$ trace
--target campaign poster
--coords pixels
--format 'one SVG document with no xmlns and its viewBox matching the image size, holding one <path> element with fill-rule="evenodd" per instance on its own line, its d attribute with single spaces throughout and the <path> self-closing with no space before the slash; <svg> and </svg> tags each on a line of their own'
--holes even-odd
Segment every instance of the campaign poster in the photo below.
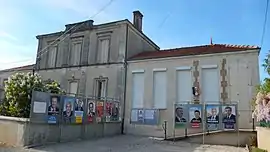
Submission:
<svg viewBox="0 0 270 152">
<path fill-rule="evenodd" d="M 205 106 L 206 112 L 206 119 L 207 129 L 210 130 L 218 130 L 219 128 L 219 105 L 207 105 Z"/>
<path fill-rule="evenodd" d="M 234 130 L 235 129 L 236 119 L 236 110 L 234 105 L 230 105 L 226 106 L 222 106 L 222 110 L 223 116 L 222 120 L 224 127 L 224 129 Z"/>
<path fill-rule="evenodd" d="M 73 97 L 66 97 L 64 98 L 63 113 L 63 119 L 64 123 L 72 123 L 72 118 L 74 115 L 74 106 L 75 98 Z"/>
<path fill-rule="evenodd" d="M 112 111 L 112 107 L 113 103 L 111 102 L 106 102 L 106 107 L 105 105 L 106 113 L 105 114 L 106 122 L 110 122 L 111 121 Z"/>
<path fill-rule="evenodd" d="M 95 102 L 92 100 L 88 99 L 87 106 L 88 111 L 87 112 L 87 118 L 88 122 L 91 122 L 91 124 L 94 120 L 94 118 L 96 114 L 96 109 Z"/>
<path fill-rule="evenodd" d="M 111 121 L 119 121 L 119 102 L 113 102 L 112 107 Z"/>
<path fill-rule="evenodd" d="M 185 105 L 181 104 L 176 104 L 175 107 L 175 128 L 185 128 L 188 120 L 187 110 Z"/>
<path fill-rule="evenodd" d="M 101 122 L 104 115 L 104 102 L 102 101 L 97 101 L 97 106 L 96 104 L 97 111 L 96 122 Z"/>
<path fill-rule="evenodd" d="M 144 110 L 143 109 L 139 109 L 138 112 L 138 118 L 137 121 L 138 119 L 138 123 L 144 123 Z"/>
<path fill-rule="evenodd" d="M 50 98 L 50 102 L 48 108 L 48 122 L 49 124 L 53 124 L 57 123 L 57 116 L 59 115 L 60 109 L 59 111 L 60 97 L 58 96 L 52 95 Z"/>
<path fill-rule="evenodd" d="M 83 121 L 84 108 L 83 106 L 84 102 L 82 98 L 76 98 L 75 107 L 75 111 L 74 115 L 75 117 L 75 123 L 82 123 Z"/>
<path fill-rule="evenodd" d="M 202 113 L 202 106 L 200 105 L 190 105 L 189 110 L 189 115 L 191 128 L 200 128 L 202 123 L 201 115 Z"/>
</svg>

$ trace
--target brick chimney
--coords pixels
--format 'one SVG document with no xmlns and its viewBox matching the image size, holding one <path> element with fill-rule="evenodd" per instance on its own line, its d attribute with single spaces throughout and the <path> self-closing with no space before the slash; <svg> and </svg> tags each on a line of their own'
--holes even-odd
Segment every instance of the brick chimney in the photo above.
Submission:
<svg viewBox="0 0 270 152">
<path fill-rule="evenodd" d="M 137 30 L 138 29 L 140 31 L 142 31 L 142 20 L 143 16 L 141 12 L 139 11 L 134 11 L 133 14 L 133 24 Z"/>
</svg>

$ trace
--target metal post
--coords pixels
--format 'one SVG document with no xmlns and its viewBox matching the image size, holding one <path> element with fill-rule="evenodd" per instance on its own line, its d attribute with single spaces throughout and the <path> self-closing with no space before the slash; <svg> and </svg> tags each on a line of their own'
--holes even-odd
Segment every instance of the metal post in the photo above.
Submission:
<svg viewBox="0 0 270 152">
<path fill-rule="evenodd" d="M 204 114 L 205 106 L 205 102 L 203 102 L 203 105 L 201 113 L 202 113 L 202 119 L 203 131 L 202 129 L 203 137 L 203 145 L 205 141 L 205 131 L 204 133 L 205 129 L 205 112 Z"/>
<path fill-rule="evenodd" d="M 252 118 L 252 125 L 253 133 L 255 130 L 255 120 L 256 119 Z"/>
<path fill-rule="evenodd" d="M 168 121 L 164 120 L 164 128 L 163 126 L 164 132 L 164 139 L 167 140 L 167 122 Z"/>
</svg>

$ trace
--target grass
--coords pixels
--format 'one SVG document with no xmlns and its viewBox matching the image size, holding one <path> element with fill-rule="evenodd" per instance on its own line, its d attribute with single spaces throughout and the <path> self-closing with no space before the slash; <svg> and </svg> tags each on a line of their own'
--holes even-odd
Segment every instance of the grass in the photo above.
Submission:
<svg viewBox="0 0 270 152">
<path fill-rule="evenodd" d="M 251 152 L 267 152 L 267 150 L 264 150 L 259 148 L 253 147 Z"/>
</svg>

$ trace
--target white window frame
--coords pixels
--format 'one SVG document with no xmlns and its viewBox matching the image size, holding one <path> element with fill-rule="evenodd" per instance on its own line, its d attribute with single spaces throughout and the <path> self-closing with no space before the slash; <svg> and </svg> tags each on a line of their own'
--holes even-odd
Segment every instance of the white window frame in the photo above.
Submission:
<svg viewBox="0 0 270 152">
<path fill-rule="evenodd" d="M 202 101 L 206 103 L 217 104 L 221 102 L 220 99 L 221 101 L 220 96 L 221 87 L 220 85 L 221 81 L 220 83 L 220 70 L 218 65 L 202 65 L 201 68 L 201 73 L 200 77 L 201 81 L 203 81 L 202 78 L 202 76 L 203 70 L 208 69 L 216 69 L 217 71 L 218 78 L 217 76 L 218 83 L 218 91 L 219 95 L 217 96 L 219 96 L 219 100 L 217 101 L 212 101 L 206 102 L 208 101 Z M 204 92 L 203 88 L 202 84 L 203 86 L 203 82 L 199 84 L 201 85 L 200 88 L 202 89 L 201 92 L 201 100 L 204 100 L 204 95 L 203 91 Z"/>
<path fill-rule="evenodd" d="M 105 99 L 107 96 L 107 92 L 108 78 L 95 78 L 94 81 L 94 93 L 97 98 L 101 99 Z M 99 83 L 101 83 L 101 88 L 100 97 L 99 94 L 99 88 L 100 90 L 99 85 Z"/>
<path fill-rule="evenodd" d="M 132 105 L 131 103 L 132 108 L 144 108 L 144 97 L 145 91 L 144 93 L 145 87 L 145 77 L 144 73 L 145 74 L 143 69 L 139 69 L 141 70 L 136 70 L 132 71 L 132 86 L 131 91 L 132 89 L 131 93 L 132 91 L 132 97 L 131 101 Z M 134 99 L 134 95 L 135 97 L 134 92 L 134 75 L 137 74 L 143 74 L 143 86 L 140 90 L 142 91 L 142 101 L 138 102 L 135 102 Z"/>
<path fill-rule="evenodd" d="M 80 65 L 81 59 L 82 50 L 83 46 L 83 41 L 81 40 L 73 40 L 71 50 L 71 56 L 72 62 L 71 60 L 72 65 Z M 79 50 L 76 49 L 79 49 L 75 46 L 79 45 L 80 45 L 80 46 Z"/>
<path fill-rule="evenodd" d="M 69 81 L 69 90 L 70 96 L 76 96 L 78 93 L 78 88 L 79 84 L 78 81 Z M 75 92 L 71 92 L 71 88 L 72 90 L 71 85 L 72 84 L 75 83 L 77 85 L 76 90 Z"/>
<path fill-rule="evenodd" d="M 153 107 L 157 109 L 167 109 L 167 82 L 168 84 L 167 77 L 167 69 L 165 68 L 155 68 L 157 69 L 153 69 L 153 84 L 152 88 L 153 92 L 152 90 Z M 165 98 L 160 100 L 162 101 L 163 99 L 163 102 L 160 103 L 159 100 L 158 96 L 156 99 L 155 94 L 156 96 L 155 90 L 156 92 L 155 75 L 156 73 L 160 73 L 161 72 L 165 74 L 165 85 L 166 86 L 160 87 L 165 89 L 164 91 L 165 94 L 164 97 Z"/>
<path fill-rule="evenodd" d="M 50 68 L 54 68 L 56 66 L 57 54 L 58 50 L 58 46 L 56 45 L 49 47 L 49 54 L 48 67 Z"/>
<path fill-rule="evenodd" d="M 109 60 L 109 56 L 111 39 L 110 36 L 106 36 L 108 37 L 102 37 L 98 39 L 98 54 L 99 62 L 102 63 L 107 63 Z M 107 46 L 104 45 L 106 44 Z M 108 43 L 105 43 L 106 42 Z"/>
<path fill-rule="evenodd" d="M 192 90 L 193 84 L 193 80 L 192 82 L 193 78 L 193 74 L 192 67 L 190 66 L 180 66 L 182 67 L 178 67 L 174 68 L 176 69 L 176 74 L 175 72 L 176 80 L 175 78 L 176 82 L 176 90 L 175 88 L 176 92 L 175 90 L 176 94 L 176 103 L 191 102 L 192 102 L 193 98 Z M 178 91 L 179 93 L 178 89 L 179 91 L 178 84 L 178 72 L 181 71 L 186 71 L 190 73 L 191 82 L 190 83 L 190 88 L 186 88 L 190 90 L 190 100 L 186 101 L 178 101 L 180 100 L 178 96 Z"/>
</svg>

